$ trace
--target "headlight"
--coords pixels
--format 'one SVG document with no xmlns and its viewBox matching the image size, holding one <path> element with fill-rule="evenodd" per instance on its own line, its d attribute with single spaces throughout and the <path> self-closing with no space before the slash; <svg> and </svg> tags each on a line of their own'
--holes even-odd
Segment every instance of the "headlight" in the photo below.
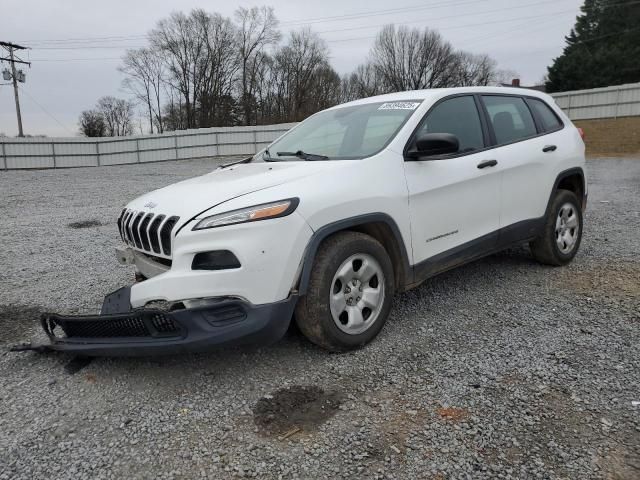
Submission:
<svg viewBox="0 0 640 480">
<path fill-rule="evenodd" d="M 254 206 L 231 211 L 206 217 L 198 222 L 192 229 L 197 230 L 262 220 L 277 218 L 289 215 L 295 210 L 299 203 L 299 198 L 288 199 Z"/>
</svg>

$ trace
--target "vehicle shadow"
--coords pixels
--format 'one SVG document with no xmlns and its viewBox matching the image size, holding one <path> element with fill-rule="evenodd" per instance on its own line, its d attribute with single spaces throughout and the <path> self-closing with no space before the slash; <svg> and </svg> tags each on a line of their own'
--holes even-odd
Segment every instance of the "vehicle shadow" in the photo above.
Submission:
<svg viewBox="0 0 640 480">
<path fill-rule="evenodd" d="M 321 371 L 324 367 L 343 355 L 330 353 L 312 344 L 303 336 L 293 322 L 283 339 L 271 345 L 263 346 L 250 345 L 224 348 L 210 352 L 189 354 L 148 357 L 96 357 L 90 362 L 65 354 L 48 354 L 41 357 L 43 361 L 51 360 L 50 356 L 56 356 L 69 375 L 90 371 L 107 382 L 117 378 L 119 383 L 133 390 L 164 387 L 179 390 L 186 385 L 193 386 L 194 380 L 207 381 L 213 380 L 231 385 L 241 377 L 245 381 L 253 381 L 257 378 L 265 378 L 277 371 L 280 378 L 294 377 L 300 371 Z M 427 280 L 420 286 L 408 292 L 397 295 L 388 323 L 391 327 L 398 322 L 403 322 L 402 330 L 418 328 L 424 324 L 424 318 L 403 315 L 404 303 L 412 303 L 418 310 L 427 310 L 431 296 L 446 294 L 446 300 L 454 309 L 466 295 L 481 283 L 484 288 L 497 288 L 537 264 L 531 257 L 527 247 L 515 247 L 440 274 Z M 377 340 L 365 348 L 376 348 Z M 362 350 L 358 350 L 350 354 L 359 355 Z M 398 340 L 386 338 L 386 342 Z M 381 335 L 385 337 L 386 326 Z"/>
</svg>

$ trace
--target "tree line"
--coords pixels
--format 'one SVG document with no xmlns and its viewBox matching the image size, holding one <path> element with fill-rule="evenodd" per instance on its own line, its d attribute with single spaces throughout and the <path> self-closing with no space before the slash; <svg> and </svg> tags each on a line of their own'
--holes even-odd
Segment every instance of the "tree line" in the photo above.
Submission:
<svg viewBox="0 0 640 480">
<path fill-rule="evenodd" d="M 553 92 L 585 89 L 640 82 L 640 2 L 624 0 L 585 0 L 574 27 L 566 38 L 566 45 L 563 52 L 548 69 L 547 92 Z"/>
<path fill-rule="evenodd" d="M 141 49 L 128 50 L 119 69 L 125 76 L 123 87 L 132 94 L 132 100 L 102 97 L 95 108 L 82 112 L 79 122 L 81 133 L 88 136 L 112 136 L 127 135 L 133 132 L 134 103 L 143 113 L 147 131 L 152 133 L 193 128 L 268 124 L 299 121 L 318 111 L 343 102 L 379 94 L 416 89 L 497 84 L 501 78 L 496 62 L 487 55 L 478 55 L 456 49 L 435 30 L 387 25 L 377 34 L 366 61 L 349 74 L 340 76 L 330 64 L 327 43 L 309 28 L 291 32 L 284 39 L 272 7 L 241 8 L 236 9 L 233 19 L 197 8 L 188 13 L 176 12 L 158 22 L 148 35 L 148 45 Z"/>
</svg>

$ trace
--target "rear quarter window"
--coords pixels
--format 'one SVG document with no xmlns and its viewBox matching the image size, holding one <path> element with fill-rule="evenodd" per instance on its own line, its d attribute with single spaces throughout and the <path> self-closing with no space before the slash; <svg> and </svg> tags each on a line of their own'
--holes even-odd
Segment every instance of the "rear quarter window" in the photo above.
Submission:
<svg viewBox="0 0 640 480">
<path fill-rule="evenodd" d="M 553 110 L 543 101 L 538 99 L 528 98 L 527 100 L 538 119 L 538 120 L 541 125 L 544 132 L 554 131 L 562 128 L 562 123 Z"/>
</svg>

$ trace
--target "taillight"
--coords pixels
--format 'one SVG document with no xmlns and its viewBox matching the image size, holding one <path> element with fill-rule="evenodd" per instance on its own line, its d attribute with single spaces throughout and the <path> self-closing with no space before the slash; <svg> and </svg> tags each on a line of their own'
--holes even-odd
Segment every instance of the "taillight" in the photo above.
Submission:
<svg viewBox="0 0 640 480">
<path fill-rule="evenodd" d="M 583 141 L 584 141 L 585 137 L 585 134 L 583 129 L 578 127 L 579 128 L 577 128 L 580 135 Z"/>
</svg>

